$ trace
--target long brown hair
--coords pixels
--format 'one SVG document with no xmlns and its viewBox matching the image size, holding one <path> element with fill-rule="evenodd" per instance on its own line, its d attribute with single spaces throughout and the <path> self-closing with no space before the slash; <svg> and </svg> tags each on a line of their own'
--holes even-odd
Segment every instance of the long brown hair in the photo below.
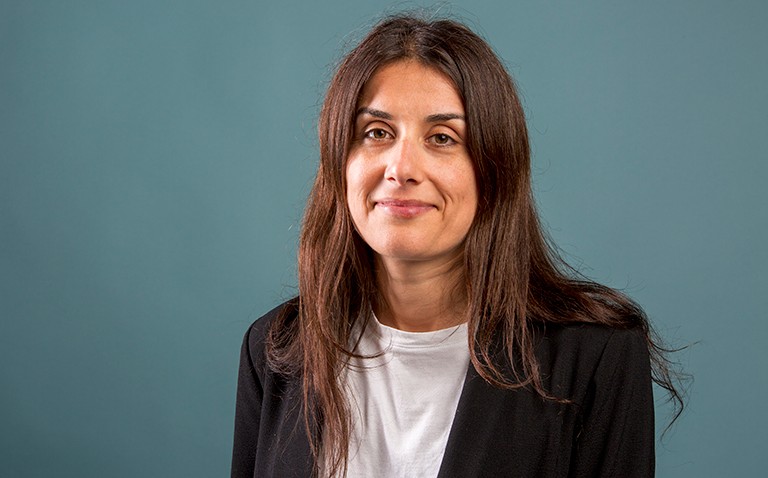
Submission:
<svg viewBox="0 0 768 478">
<path fill-rule="evenodd" d="M 529 387 L 546 399 L 563 400 L 545 391 L 534 349 L 534 327 L 549 323 L 594 323 L 623 328 L 636 327 L 644 332 L 652 359 L 654 381 L 669 392 L 681 411 L 683 398 L 675 386 L 670 364 L 642 309 L 622 293 L 583 278 L 562 260 L 545 236 L 537 214 L 531 188 L 530 148 L 524 114 L 513 80 L 487 43 L 465 26 L 452 20 L 426 20 L 405 14 L 384 19 L 343 59 L 329 86 L 319 119 L 320 164 L 305 212 L 298 253 L 299 296 L 292 308 L 287 308 L 272 327 L 268 341 L 269 364 L 275 371 L 300 376 L 303 381 L 305 423 L 316 464 L 321 461 L 330 476 L 346 469 L 350 427 L 348 404 L 336 378 L 351 354 L 349 343 L 353 324 L 367 318 L 377 291 L 370 250 L 355 230 L 346 202 L 345 166 L 353 136 L 355 110 L 364 85 L 381 66 L 404 59 L 415 60 L 440 71 L 454 82 L 464 103 L 467 127 L 466 147 L 474 163 L 479 200 L 476 216 L 464 244 L 464 259 L 471 363 L 481 376 L 491 384 L 504 388 Z M 512 373 L 507 373 L 494 357 L 500 336 Z"/>
</svg>

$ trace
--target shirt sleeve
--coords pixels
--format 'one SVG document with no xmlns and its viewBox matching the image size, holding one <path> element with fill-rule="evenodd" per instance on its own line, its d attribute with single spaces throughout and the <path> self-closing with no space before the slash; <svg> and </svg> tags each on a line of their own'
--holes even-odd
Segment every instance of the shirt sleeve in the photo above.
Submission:
<svg viewBox="0 0 768 478">
<path fill-rule="evenodd" d="M 263 391 L 262 385 L 254 365 L 251 343 L 251 338 L 253 327 L 251 327 L 245 335 L 241 349 L 236 400 L 233 452 L 231 474 L 231 478 L 252 478 L 254 475 L 255 457 L 257 449 Z"/>
<path fill-rule="evenodd" d="M 583 419 L 572 456 L 570 477 L 653 477 L 655 472 L 654 429 L 654 409 L 650 362 L 648 348 L 644 335 L 638 330 L 616 330 L 607 342 L 592 379 L 591 388 L 591 399 L 584 406 Z"/>
</svg>

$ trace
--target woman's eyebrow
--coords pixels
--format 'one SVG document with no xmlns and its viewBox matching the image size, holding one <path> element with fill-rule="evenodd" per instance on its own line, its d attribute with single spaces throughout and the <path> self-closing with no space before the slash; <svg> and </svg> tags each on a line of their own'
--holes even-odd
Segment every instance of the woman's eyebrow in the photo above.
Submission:
<svg viewBox="0 0 768 478">
<path fill-rule="evenodd" d="M 455 120 L 467 121 L 464 115 L 455 113 L 438 113 L 430 115 L 425 118 L 426 122 L 433 123 Z M 392 115 L 384 111 L 366 107 L 362 107 L 357 110 L 356 114 L 357 118 L 361 115 L 366 114 L 378 118 L 389 120 L 393 119 Z"/>
<path fill-rule="evenodd" d="M 465 116 L 460 114 L 452 113 L 440 113 L 438 114 L 433 114 L 426 117 L 426 121 L 430 123 L 442 122 L 447 121 L 458 119 L 459 120 L 466 121 Z"/>
<path fill-rule="evenodd" d="M 363 114 L 367 114 L 374 117 L 383 119 L 388 120 L 392 120 L 393 116 L 390 114 L 383 111 L 366 107 L 362 107 L 357 110 L 356 116 L 358 117 Z"/>
</svg>

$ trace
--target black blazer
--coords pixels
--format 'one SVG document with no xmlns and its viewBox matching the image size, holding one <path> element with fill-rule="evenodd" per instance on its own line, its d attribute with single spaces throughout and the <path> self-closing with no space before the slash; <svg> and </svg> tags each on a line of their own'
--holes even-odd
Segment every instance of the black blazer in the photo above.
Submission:
<svg viewBox="0 0 768 478">
<path fill-rule="evenodd" d="M 556 396 L 569 398 L 572 402 L 565 404 L 543 399 L 529 389 L 503 390 L 488 385 L 470 363 L 438 477 L 648 477 L 654 475 L 654 414 L 649 356 L 644 338 L 640 330 L 622 330 L 590 325 L 548 326 L 542 332 L 536 348 L 546 389 Z M 300 381 L 275 374 L 266 364 L 264 342 L 267 330 L 284 303 L 255 322 L 248 330 L 243 343 L 238 382 L 232 472 L 232 478 L 310 477 L 313 464 L 304 424 Z"/>
</svg>

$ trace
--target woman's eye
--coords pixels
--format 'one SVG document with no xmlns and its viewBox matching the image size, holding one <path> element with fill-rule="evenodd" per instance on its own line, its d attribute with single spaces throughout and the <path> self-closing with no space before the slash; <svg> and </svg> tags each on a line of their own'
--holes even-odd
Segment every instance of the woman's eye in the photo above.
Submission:
<svg viewBox="0 0 768 478">
<path fill-rule="evenodd" d="M 382 140 L 387 138 L 388 136 L 388 132 L 380 128 L 373 128 L 375 129 L 368 130 L 365 134 L 366 137 L 369 138 L 376 140 Z"/>
<path fill-rule="evenodd" d="M 432 136 L 432 139 L 435 144 L 442 146 L 446 146 L 455 143 L 452 137 L 446 134 L 439 133 Z"/>
</svg>

